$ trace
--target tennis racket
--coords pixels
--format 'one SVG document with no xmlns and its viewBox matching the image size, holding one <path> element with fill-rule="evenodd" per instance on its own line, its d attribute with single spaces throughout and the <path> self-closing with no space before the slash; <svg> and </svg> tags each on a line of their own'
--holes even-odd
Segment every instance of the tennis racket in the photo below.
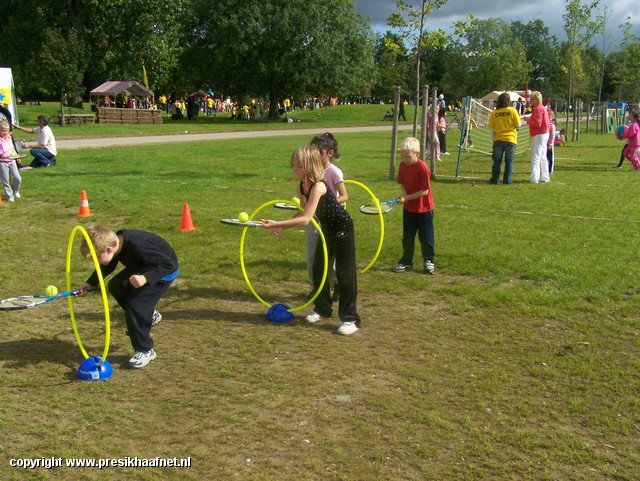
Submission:
<svg viewBox="0 0 640 481">
<path fill-rule="evenodd" d="M 219 221 L 223 224 L 241 227 L 247 227 L 260 228 L 264 227 L 263 222 L 259 221 L 249 220 L 245 222 L 241 222 L 240 220 L 233 218 L 235 219 L 222 219 Z"/>
<path fill-rule="evenodd" d="M 285 202 L 278 202 L 274 204 L 275 209 L 276 208 L 286 210 L 300 210 L 299 207 L 293 204 Z"/>
<path fill-rule="evenodd" d="M 378 207 L 383 214 L 388 212 L 392 210 L 393 205 L 398 203 L 400 200 L 398 197 L 397 199 L 381 202 L 379 204 L 371 203 L 363 205 L 359 208 L 360 212 L 364 214 L 373 215 L 378 215 L 379 213 Z"/>
<path fill-rule="evenodd" d="M 88 292 L 96 290 L 100 288 L 100 284 L 83 290 L 73 290 L 60 293 L 53 296 L 48 296 L 41 294 L 22 296 L 1 300 L 0 301 L 0 311 L 5 310 L 15 310 L 28 309 L 37 306 L 49 303 L 58 299 L 76 296 L 84 292 Z"/>
</svg>

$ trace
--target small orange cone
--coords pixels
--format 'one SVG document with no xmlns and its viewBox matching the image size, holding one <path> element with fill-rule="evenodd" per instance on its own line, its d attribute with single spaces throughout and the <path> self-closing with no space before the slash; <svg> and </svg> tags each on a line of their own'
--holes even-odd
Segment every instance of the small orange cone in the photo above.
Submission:
<svg viewBox="0 0 640 481">
<path fill-rule="evenodd" d="M 87 195 L 85 190 L 82 190 L 81 193 L 79 211 L 76 215 L 76 217 L 88 217 L 92 216 L 89 206 Z"/>
<path fill-rule="evenodd" d="M 182 218 L 181 223 L 181 232 L 187 232 L 195 230 L 192 220 L 190 212 L 189 205 L 185 203 L 183 206 Z"/>
</svg>

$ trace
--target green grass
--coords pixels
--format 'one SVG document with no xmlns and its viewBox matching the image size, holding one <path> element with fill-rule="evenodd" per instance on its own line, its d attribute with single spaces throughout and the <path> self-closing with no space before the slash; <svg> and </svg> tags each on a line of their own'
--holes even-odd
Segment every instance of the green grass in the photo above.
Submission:
<svg viewBox="0 0 640 481">
<path fill-rule="evenodd" d="M 442 480 L 635 480 L 640 476 L 639 381 L 638 253 L 634 245 L 640 221 L 635 199 L 640 193 L 639 180 L 627 163 L 622 171 L 614 170 L 621 146 L 612 136 L 587 135 L 557 152 L 557 169 L 549 185 L 528 184 L 528 159 L 516 158 L 513 186 L 489 185 L 490 159 L 465 154 L 458 180 L 453 155 L 438 164 L 433 186 L 436 209 L 436 276 L 389 272 L 400 256 L 401 212 L 396 208 L 386 217 L 384 246 L 377 264 L 359 279 L 359 308 L 364 327 L 350 338 L 336 336 L 337 321 L 308 325 L 299 317 L 291 324 L 275 325 L 263 321 L 266 310 L 248 291 L 238 265 L 239 229 L 220 225 L 218 219 L 254 209 L 270 199 L 292 197 L 295 187 L 289 165 L 290 151 L 311 139 L 299 136 L 126 147 L 61 151 L 57 167 L 23 172 L 22 200 L 0 207 L 3 235 L 0 298 L 44 290 L 49 283 L 64 287 L 67 244 L 73 226 L 93 222 L 154 231 L 168 239 L 179 253 L 182 274 L 159 305 L 165 320 L 152 330 L 159 358 L 140 372 L 125 368 L 131 350 L 121 310 L 111 300 L 113 379 L 99 383 L 80 383 L 74 378 L 81 359 L 64 301 L 22 312 L 0 315 L 0 450 L 4 453 L 0 471 L 2 480 L 49 479 Z M 294 230 L 277 239 L 259 230 L 249 230 L 245 243 L 247 271 L 257 292 L 268 301 L 298 306 L 306 291 L 302 231 Z M 390 133 L 356 133 L 339 135 L 344 176 L 366 183 L 380 199 L 396 197 L 399 188 L 388 178 Z M 8 467 L 10 458 L 51 458 L 192 457 L 192 468 L 20 469 Z M 99 295 L 73 301 L 84 346 L 97 355 L 103 350 L 104 324 Z M 376 219 L 355 214 L 359 265 L 364 268 L 376 250 L 379 232 Z M 70 271 L 73 286 L 84 280 L 92 267 L 73 247 Z M 197 230 L 186 234 L 179 230 L 183 203 L 188 203 Z M 87 190 L 93 218 L 75 218 L 82 189 Z M 365 194 L 353 186 L 349 209 L 367 200 Z M 323 120 L 309 120 L 307 126 L 331 129 L 329 108 Z M 286 216 L 284 212 L 269 208 L 258 216 Z"/>
</svg>

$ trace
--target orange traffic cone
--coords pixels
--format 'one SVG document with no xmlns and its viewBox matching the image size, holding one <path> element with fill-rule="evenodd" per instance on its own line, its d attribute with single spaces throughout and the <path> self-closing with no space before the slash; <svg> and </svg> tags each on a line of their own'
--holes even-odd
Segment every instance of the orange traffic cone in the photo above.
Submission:
<svg viewBox="0 0 640 481">
<path fill-rule="evenodd" d="M 187 232 L 195 230 L 192 220 L 190 212 L 189 205 L 185 203 L 183 206 L 182 218 L 181 223 L 181 232 Z"/>
<path fill-rule="evenodd" d="M 88 217 L 92 216 L 89 206 L 87 195 L 85 190 L 82 190 L 81 193 L 80 204 L 78 214 L 77 212 L 76 217 Z"/>
</svg>

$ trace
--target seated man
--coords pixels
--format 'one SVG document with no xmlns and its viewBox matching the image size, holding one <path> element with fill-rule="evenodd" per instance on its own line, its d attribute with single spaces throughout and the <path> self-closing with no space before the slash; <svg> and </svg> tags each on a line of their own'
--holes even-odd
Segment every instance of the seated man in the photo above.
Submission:
<svg viewBox="0 0 640 481">
<path fill-rule="evenodd" d="M 38 126 L 32 129 L 24 128 L 18 125 L 14 125 L 14 128 L 18 129 L 24 132 L 38 134 L 37 144 L 24 143 L 24 149 L 29 149 L 34 158 L 30 165 L 32 168 L 53 166 L 56 162 L 56 158 L 57 152 L 55 139 L 50 127 L 47 117 L 44 115 L 37 116 Z"/>
</svg>

